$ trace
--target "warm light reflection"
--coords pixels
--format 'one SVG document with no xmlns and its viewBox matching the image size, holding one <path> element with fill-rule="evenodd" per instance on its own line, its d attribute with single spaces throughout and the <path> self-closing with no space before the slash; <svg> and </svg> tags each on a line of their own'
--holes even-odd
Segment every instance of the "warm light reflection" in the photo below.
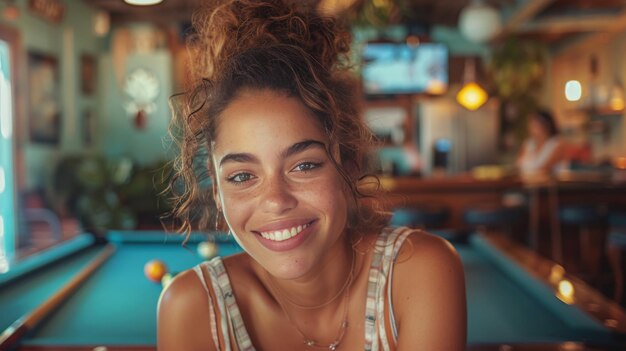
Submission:
<svg viewBox="0 0 626 351">
<path fill-rule="evenodd" d="M 474 111 L 481 107 L 487 100 L 488 96 L 485 90 L 481 88 L 476 82 L 471 82 L 464 85 L 463 87 L 458 93 L 456 97 L 458 103 L 469 110 Z"/>
<path fill-rule="evenodd" d="M 434 95 L 440 95 L 445 93 L 447 88 L 447 84 L 442 81 L 438 80 L 432 80 L 428 82 L 428 85 L 425 90 L 426 93 Z"/>
<path fill-rule="evenodd" d="M 406 41 L 407 45 L 414 47 L 415 47 L 419 46 L 420 42 L 419 37 L 415 35 L 409 35 L 408 37 L 407 35 Z"/>
<path fill-rule="evenodd" d="M 553 265 L 550 272 L 549 281 L 553 284 L 557 284 L 562 280 L 565 273 L 565 269 L 560 265 L 557 264 Z"/>
<path fill-rule="evenodd" d="M 559 350 L 564 351 L 580 351 L 585 350 L 585 348 L 583 344 L 576 342 L 565 342 L 560 345 Z"/>
<path fill-rule="evenodd" d="M 571 80 L 566 82 L 565 87 L 565 96 L 568 101 L 578 101 L 581 99 L 582 93 L 582 87 L 579 81 L 575 80 Z"/>
<path fill-rule="evenodd" d="M 97 36 L 104 37 L 109 32 L 110 28 L 110 18 L 109 14 L 105 11 L 99 11 L 94 15 L 93 20 L 93 26 L 94 32 Z"/>
<path fill-rule="evenodd" d="M 610 101 L 610 108 L 615 111 L 619 111 L 624 110 L 625 106 L 625 103 L 623 98 L 612 98 Z"/>
<path fill-rule="evenodd" d="M 16 4 L 10 3 L 5 6 L 5 7 L 3 11 L 3 17 L 8 21 L 13 21 L 17 20 L 20 16 L 20 11 Z"/>
<path fill-rule="evenodd" d="M 621 84 L 616 83 L 612 86 L 610 95 L 609 104 L 610 108 L 614 111 L 619 111 L 624 110 L 625 106 L 624 96 L 624 92 L 622 87 Z"/>
<path fill-rule="evenodd" d="M 564 279 L 559 282 L 558 287 L 558 291 L 556 296 L 562 301 L 567 304 L 572 304 L 574 303 L 575 295 L 574 297 L 575 293 L 574 287 L 571 282 L 565 279 Z"/>
<path fill-rule="evenodd" d="M 622 157 L 615 157 L 613 163 L 615 168 L 622 170 L 626 170 L 626 157 L 620 156 Z"/>
</svg>

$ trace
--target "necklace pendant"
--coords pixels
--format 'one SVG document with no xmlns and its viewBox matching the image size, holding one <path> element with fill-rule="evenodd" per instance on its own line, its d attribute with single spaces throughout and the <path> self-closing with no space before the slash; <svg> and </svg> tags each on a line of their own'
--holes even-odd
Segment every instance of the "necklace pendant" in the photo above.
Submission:
<svg viewBox="0 0 626 351">
<path fill-rule="evenodd" d="M 328 350 L 335 351 L 339 345 L 339 341 L 336 341 L 331 344 L 330 344 L 328 348 L 330 349 Z"/>
<path fill-rule="evenodd" d="M 313 340 L 309 339 L 305 339 L 304 342 L 305 345 L 310 347 L 314 347 L 316 344 L 317 343 Z"/>
</svg>

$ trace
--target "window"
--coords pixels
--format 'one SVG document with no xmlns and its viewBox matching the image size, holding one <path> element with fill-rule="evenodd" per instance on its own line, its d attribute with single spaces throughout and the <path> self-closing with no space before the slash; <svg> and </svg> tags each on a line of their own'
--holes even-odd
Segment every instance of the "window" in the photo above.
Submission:
<svg viewBox="0 0 626 351">
<path fill-rule="evenodd" d="M 15 234 L 16 230 L 15 225 L 16 221 L 15 216 L 15 199 L 13 183 L 13 101 L 13 93 L 11 57 L 11 51 L 12 47 L 9 32 L 10 31 L 0 30 L 0 273 L 6 272 L 9 268 L 9 262 L 11 262 L 15 253 Z"/>
</svg>

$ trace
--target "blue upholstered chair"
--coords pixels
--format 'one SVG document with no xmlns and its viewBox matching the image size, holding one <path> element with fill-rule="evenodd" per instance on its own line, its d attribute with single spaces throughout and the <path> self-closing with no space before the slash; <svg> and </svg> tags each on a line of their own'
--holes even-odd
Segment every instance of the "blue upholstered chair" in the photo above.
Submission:
<svg viewBox="0 0 626 351">
<path fill-rule="evenodd" d="M 516 235 L 513 230 L 522 222 L 525 217 L 525 211 L 523 207 L 519 206 L 482 205 L 476 205 L 466 209 L 463 216 L 464 221 L 469 228 L 473 230 L 479 230 L 485 232 L 502 232 L 514 240 Z"/>
<path fill-rule="evenodd" d="M 623 257 L 626 250 L 626 211 L 622 211 L 618 212 L 611 212 L 609 215 L 609 226 L 607 244 L 607 256 L 613 273 L 614 291 L 613 296 L 615 300 L 623 305 L 625 304 L 624 288 L 625 276 L 624 261 Z"/>
<path fill-rule="evenodd" d="M 559 219 L 563 229 L 563 240 L 565 241 L 571 238 L 572 235 L 579 235 L 579 252 L 580 262 L 577 262 L 579 274 L 586 275 L 587 280 L 594 282 L 599 280 L 601 272 L 603 250 L 605 238 L 605 227 L 607 219 L 606 207 L 588 204 L 571 205 L 563 206 L 559 209 Z"/>
<path fill-rule="evenodd" d="M 444 206 L 431 205 L 429 206 L 403 207 L 394 209 L 391 221 L 391 225 L 396 226 L 407 226 L 409 227 L 426 229 L 439 228 L 445 225 L 449 218 L 450 214 L 448 208 Z"/>
</svg>

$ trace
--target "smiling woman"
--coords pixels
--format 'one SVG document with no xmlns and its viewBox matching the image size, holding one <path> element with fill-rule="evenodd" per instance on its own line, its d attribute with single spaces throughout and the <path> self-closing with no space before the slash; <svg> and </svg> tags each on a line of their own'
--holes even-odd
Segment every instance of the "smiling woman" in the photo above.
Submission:
<svg viewBox="0 0 626 351">
<path fill-rule="evenodd" d="M 180 189 L 175 216 L 182 222 L 180 230 L 211 229 L 208 223 L 223 222 L 245 252 L 228 258 L 215 258 L 177 276 L 161 296 L 158 314 L 158 345 L 160 350 L 255 350 L 323 349 L 336 350 L 463 350 L 465 345 L 465 296 L 462 266 L 453 248 L 440 238 L 406 228 L 384 228 L 387 217 L 375 210 L 357 186 L 365 173 L 362 164 L 372 138 L 357 111 L 355 81 L 348 72 L 345 59 L 349 46 L 349 35 L 333 20 L 310 13 L 299 13 L 279 0 L 269 1 L 230 1 L 210 6 L 195 17 L 195 88 L 184 97 L 173 130 L 181 152 L 171 189 Z M 211 190 L 202 188 L 204 176 L 211 178 Z M 198 170 L 196 161 L 204 156 L 203 169 Z"/>
</svg>

